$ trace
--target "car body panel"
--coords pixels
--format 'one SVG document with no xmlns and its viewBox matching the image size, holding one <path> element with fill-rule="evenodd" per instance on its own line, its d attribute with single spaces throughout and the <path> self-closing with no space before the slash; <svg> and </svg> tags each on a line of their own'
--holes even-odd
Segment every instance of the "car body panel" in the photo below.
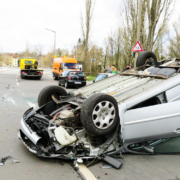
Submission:
<svg viewBox="0 0 180 180">
<path fill-rule="evenodd" d="M 178 134 L 178 129 L 180 129 L 180 101 L 176 101 L 178 102 L 174 102 L 161 104 L 136 109 L 128 110 L 124 113 L 124 129 L 125 133 L 124 138 L 125 139 L 124 143 L 132 144 L 135 142 L 139 142 L 165 138 L 175 137 L 180 135 Z"/>
<path fill-rule="evenodd" d="M 180 99 L 180 92 L 179 94 L 180 90 L 180 85 L 178 85 L 166 91 L 166 97 L 168 102 L 179 101 Z"/>
<path fill-rule="evenodd" d="M 26 136 L 35 144 L 37 144 L 37 142 L 42 138 L 38 136 L 37 133 L 31 130 L 30 127 L 28 127 L 27 123 L 26 125 L 23 118 L 21 118 L 21 122 L 20 123 L 21 127 L 20 128 L 23 133 L 27 135 Z"/>
</svg>

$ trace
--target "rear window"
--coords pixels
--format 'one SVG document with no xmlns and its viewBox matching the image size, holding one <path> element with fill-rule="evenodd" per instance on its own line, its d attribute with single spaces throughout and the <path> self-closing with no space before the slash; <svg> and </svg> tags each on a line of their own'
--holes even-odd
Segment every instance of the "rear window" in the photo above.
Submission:
<svg viewBox="0 0 180 180">
<path fill-rule="evenodd" d="M 79 71 L 73 71 L 75 72 L 70 72 L 70 74 L 68 75 L 73 76 L 85 76 L 83 72 Z"/>
<path fill-rule="evenodd" d="M 25 64 L 32 64 L 32 61 L 25 61 Z"/>
</svg>

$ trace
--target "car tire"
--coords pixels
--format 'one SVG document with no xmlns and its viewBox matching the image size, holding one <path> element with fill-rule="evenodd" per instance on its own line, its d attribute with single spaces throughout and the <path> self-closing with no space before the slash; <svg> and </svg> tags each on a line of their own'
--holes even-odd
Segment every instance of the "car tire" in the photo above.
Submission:
<svg viewBox="0 0 180 180">
<path fill-rule="evenodd" d="M 68 82 L 66 80 L 64 86 L 66 87 L 64 88 L 69 88 Z"/>
<path fill-rule="evenodd" d="M 51 95 L 55 94 L 53 95 L 57 98 L 56 99 L 60 100 L 59 97 L 60 96 L 66 96 L 67 94 L 66 90 L 64 88 L 57 86 L 49 85 L 51 86 L 48 86 L 41 90 L 41 91 L 38 96 L 38 103 L 39 107 L 40 107 L 45 104 L 51 101 L 53 101 L 51 97 Z"/>
<path fill-rule="evenodd" d="M 119 121 L 118 112 L 118 106 L 117 102 L 112 96 L 102 93 L 98 93 L 93 95 L 84 102 L 82 106 L 80 117 L 81 122 L 84 128 L 92 135 L 103 135 L 107 134 L 113 130 L 117 125 Z"/>
<path fill-rule="evenodd" d="M 21 79 L 24 79 L 24 77 L 25 76 L 21 75 Z"/>
<path fill-rule="evenodd" d="M 151 60 L 150 65 L 157 65 L 158 63 L 157 62 L 157 58 L 155 54 L 153 52 L 149 51 L 145 51 L 141 53 L 140 53 L 137 59 L 136 63 L 136 67 L 139 67 L 145 65 L 145 64 L 147 61 L 148 60 L 151 58 L 152 58 L 152 62 Z"/>
<path fill-rule="evenodd" d="M 54 80 L 58 80 L 58 79 L 54 74 L 53 78 Z"/>
<path fill-rule="evenodd" d="M 58 81 L 58 86 L 61 86 L 61 84 L 59 80 Z"/>
</svg>

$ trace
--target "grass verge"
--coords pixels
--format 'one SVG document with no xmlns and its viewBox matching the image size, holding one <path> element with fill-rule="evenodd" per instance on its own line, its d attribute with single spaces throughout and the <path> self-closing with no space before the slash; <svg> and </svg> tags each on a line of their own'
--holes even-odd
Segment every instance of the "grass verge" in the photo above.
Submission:
<svg viewBox="0 0 180 180">
<path fill-rule="evenodd" d="M 91 76 L 87 75 L 86 78 L 87 81 L 93 81 L 94 80 L 96 76 Z"/>
</svg>

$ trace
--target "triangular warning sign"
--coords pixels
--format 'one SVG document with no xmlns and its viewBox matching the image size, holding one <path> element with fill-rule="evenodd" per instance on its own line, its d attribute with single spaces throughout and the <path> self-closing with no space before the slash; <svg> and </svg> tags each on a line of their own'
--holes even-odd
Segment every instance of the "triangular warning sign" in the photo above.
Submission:
<svg viewBox="0 0 180 180">
<path fill-rule="evenodd" d="M 135 45 L 132 49 L 132 51 L 135 51 L 142 52 L 143 50 L 138 40 Z"/>
</svg>

